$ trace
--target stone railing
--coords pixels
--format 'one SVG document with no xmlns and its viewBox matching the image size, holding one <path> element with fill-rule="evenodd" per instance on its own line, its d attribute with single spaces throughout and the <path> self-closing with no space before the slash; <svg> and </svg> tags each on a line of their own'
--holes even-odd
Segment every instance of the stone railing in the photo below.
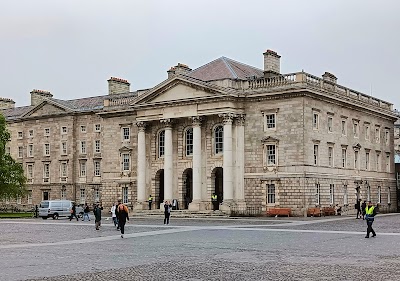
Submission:
<svg viewBox="0 0 400 281">
<path fill-rule="evenodd" d="M 335 83 L 304 72 L 298 72 L 296 73 L 283 74 L 281 75 L 272 77 L 251 79 L 237 83 L 236 87 L 243 90 L 271 89 L 279 87 L 296 86 L 310 87 L 329 91 L 348 98 L 357 100 L 388 110 L 393 111 L 393 104 L 384 101 L 362 93 L 340 85 Z"/>
</svg>

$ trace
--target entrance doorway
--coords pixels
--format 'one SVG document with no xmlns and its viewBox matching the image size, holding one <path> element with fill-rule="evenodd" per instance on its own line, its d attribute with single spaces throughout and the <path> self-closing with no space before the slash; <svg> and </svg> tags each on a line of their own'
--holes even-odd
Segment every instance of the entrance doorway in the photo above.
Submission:
<svg viewBox="0 0 400 281">
<path fill-rule="evenodd" d="M 49 191 L 43 191 L 43 200 L 50 200 L 49 193 Z"/>
<path fill-rule="evenodd" d="M 193 172 L 191 168 L 187 168 L 183 173 L 182 179 L 183 181 L 183 192 L 182 197 L 184 201 L 184 206 L 183 204 L 184 209 L 188 209 L 189 203 L 191 203 L 193 199 Z"/>
<path fill-rule="evenodd" d="M 158 209 L 160 208 L 160 204 L 164 201 L 164 170 L 162 169 L 156 173 L 155 182 L 155 200 L 156 208 Z"/>
<path fill-rule="evenodd" d="M 217 209 L 219 209 L 219 205 L 222 201 L 223 203 L 223 169 L 224 168 L 218 167 L 214 169 L 212 173 L 212 180 L 214 187 L 214 192 L 217 196 L 217 200 L 218 204 L 216 204 Z"/>
</svg>

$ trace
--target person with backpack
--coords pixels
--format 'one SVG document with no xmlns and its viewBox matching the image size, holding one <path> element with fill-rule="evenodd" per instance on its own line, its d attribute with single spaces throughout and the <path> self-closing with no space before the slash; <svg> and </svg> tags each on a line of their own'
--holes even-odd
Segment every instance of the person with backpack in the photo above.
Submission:
<svg viewBox="0 0 400 281">
<path fill-rule="evenodd" d="M 90 210 L 88 205 L 86 202 L 85 204 L 83 216 L 82 222 L 83 220 L 84 222 L 87 217 L 88 221 L 90 221 L 90 217 L 89 214 Z"/>
<path fill-rule="evenodd" d="M 124 238 L 124 230 L 126 222 L 127 221 L 129 221 L 129 215 L 128 208 L 124 203 L 123 205 L 122 203 L 118 205 L 118 218 L 119 226 L 121 233 L 121 238 Z"/>
<path fill-rule="evenodd" d="M 120 230 L 120 226 L 118 218 L 119 218 L 119 206 L 121 203 L 122 202 L 121 199 L 118 199 L 115 210 L 115 214 L 117 219 L 117 230 Z"/>
<path fill-rule="evenodd" d="M 164 224 L 169 224 L 170 215 L 172 206 L 170 202 L 169 201 L 165 201 L 164 206 Z"/>
<path fill-rule="evenodd" d="M 70 218 L 69 216 L 70 221 L 75 217 L 78 222 L 78 218 L 76 214 L 76 206 L 74 202 L 70 211 Z"/>
</svg>

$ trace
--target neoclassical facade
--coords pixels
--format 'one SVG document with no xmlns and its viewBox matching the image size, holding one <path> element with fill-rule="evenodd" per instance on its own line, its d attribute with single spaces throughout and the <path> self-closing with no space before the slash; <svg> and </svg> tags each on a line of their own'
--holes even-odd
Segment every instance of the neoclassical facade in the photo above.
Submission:
<svg viewBox="0 0 400 281">
<path fill-rule="evenodd" d="M 8 121 L 12 139 L 8 146 L 10 153 L 23 164 L 28 180 L 29 196 L 16 202 L 4 198 L 3 204 L 37 205 L 43 199 L 71 198 L 79 203 L 101 201 L 107 207 L 120 198 L 134 209 L 145 209 L 149 195 L 153 195 L 155 208 L 161 208 L 163 201 L 177 199 L 181 209 L 199 211 L 212 209 L 211 194 L 217 194 L 221 210 L 229 213 L 233 209 L 257 208 L 262 211 L 275 207 L 291 207 L 294 215 L 303 215 L 309 207 L 341 205 L 350 211 L 356 199 L 371 200 L 380 204 L 383 211 L 395 211 L 397 207 L 396 185 L 394 165 L 394 123 L 396 119 L 392 104 L 339 85 L 335 76 L 327 72 L 321 78 L 304 72 L 280 74 L 280 56 L 270 49 L 263 54 L 264 70 L 222 57 L 193 70 L 180 63 L 167 71 L 168 79 L 149 89 L 130 92 L 130 82 L 117 78 L 109 78 L 109 95 L 73 100 L 58 100 L 49 92 L 37 90 L 31 91 L 31 106 L 16 107 L 12 100 L 4 98 L 0 99 L 0 105 Z"/>
</svg>

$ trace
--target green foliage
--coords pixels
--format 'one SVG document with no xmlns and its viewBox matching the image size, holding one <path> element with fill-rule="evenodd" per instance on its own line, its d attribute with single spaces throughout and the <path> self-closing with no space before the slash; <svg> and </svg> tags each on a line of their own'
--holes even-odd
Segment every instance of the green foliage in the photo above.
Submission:
<svg viewBox="0 0 400 281">
<path fill-rule="evenodd" d="M 10 142 L 10 134 L 7 129 L 7 125 L 4 117 L 0 112 L 0 198 L 4 198 L 5 196 L 14 197 L 21 196 L 26 193 L 25 185 L 26 181 L 22 165 L 14 160 L 6 151 L 6 145 L 9 140 Z"/>
</svg>

